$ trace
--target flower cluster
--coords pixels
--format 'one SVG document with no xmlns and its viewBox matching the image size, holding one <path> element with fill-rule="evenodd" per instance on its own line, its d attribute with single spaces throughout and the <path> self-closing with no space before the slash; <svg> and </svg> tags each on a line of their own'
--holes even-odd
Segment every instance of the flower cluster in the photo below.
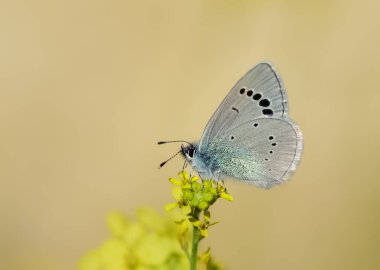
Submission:
<svg viewBox="0 0 380 270">
<path fill-rule="evenodd" d="M 202 182 L 198 176 L 191 176 L 186 171 L 182 171 L 179 175 L 179 178 L 170 178 L 169 181 L 175 186 L 172 191 L 172 195 L 177 201 L 173 203 L 167 204 L 165 208 L 168 211 L 178 208 L 182 211 L 177 216 L 177 222 L 185 223 L 190 222 L 195 227 L 199 228 L 202 237 L 207 237 L 208 233 L 208 227 L 217 223 L 211 223 L 210 218 L 210 211 L 208 211 L 209 207 L 215 203 L 220 198 L 232 201 L 234 197 L 227 193 L 226 188 L 219 182 L 207 179 Z"/>
</svg>

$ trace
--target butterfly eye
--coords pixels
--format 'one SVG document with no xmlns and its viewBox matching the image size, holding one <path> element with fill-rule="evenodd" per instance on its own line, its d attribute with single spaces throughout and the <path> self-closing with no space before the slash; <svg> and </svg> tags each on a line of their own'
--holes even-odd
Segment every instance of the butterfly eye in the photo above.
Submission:
<svg viewBox="0 0 380 270">
<path fill-rule="evenodd" d="M 196 149 L 192 147 L 188 150 L 188 154 L 190 158 L 193 158 L 194 156 L 195 150 Z"/>
</svg>

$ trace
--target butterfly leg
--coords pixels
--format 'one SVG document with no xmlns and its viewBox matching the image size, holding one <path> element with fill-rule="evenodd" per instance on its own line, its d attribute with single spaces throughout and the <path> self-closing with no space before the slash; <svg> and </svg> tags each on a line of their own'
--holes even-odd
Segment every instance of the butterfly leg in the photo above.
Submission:
<svg viewBox="0 0 380 270">
<path fill-rule="evenodd" d="M 184 171 L 187 166 L 188 163 L 187 160 L 185 160 L 183 166 L 182 171 Z"/>
<path fill-rule="evenodd" d="M 182 171 L 183 171 L 187 168 L 188 162 L 189 161 L 185 160 L 183 166 Z M 189 173 L 190 179 L 192 176 L 192 171 L 193 173 L 192 167 L 190 167 L 190 172 Z"/>
<path fill-rule="evenodd" d="M 202 182 L 203 185 L 204 179 L 204 178 L 200 172 L 198 172 L 198 174 Z"/>
<path fill-rule="evenodd" d="M 227 188 L 226 188 L 224 180 L 221 180 L 222 185 L 225 189 L 226 192 L 227 190 Z"/>
<path fill-rule="evenodd" d="M 220 171 L 217 171 L 215 174 L 217 175 L 216 182 L 216 184 L 219 186 L 220 185 L 224 187 L 226 190 L 225 185 L 224 179 L 220 179 Z"/>
<path fill-rule="evenodd" d="M 216 179 L 215 179 L 218 184 L 220 180 L 220 171 L 215 171 L 215 173 L 213 173 L 217 176 Z"/>
</svg>

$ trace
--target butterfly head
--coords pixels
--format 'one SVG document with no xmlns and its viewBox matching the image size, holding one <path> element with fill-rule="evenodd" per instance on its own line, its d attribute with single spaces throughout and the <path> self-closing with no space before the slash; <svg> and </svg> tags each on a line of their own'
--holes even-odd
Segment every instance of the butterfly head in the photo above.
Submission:
<svg viewBox="0 0 380 270">
<path fill-rule="evenodd" d="M 184 157 L 190 162 L 192 161 L 195 156 L 196 152 L 196 148 L 193 144 L 189 144 L 189 145 L 185 147 L 182 144 L 181 147 L 181 152 Z"/>
<path fill-rule="evenodd" d="M 195 158 L 197 146 L 189 142 L 180 140 L 175 140 L 177 141 L 162 141 L 158 142 L 159 145 L 169 143 L 178 142 L 182 142 L 187 143 L 187 146 L 181 145 L 181 149 L 178 152 L 168 159 L 160 164 L 159 168 L 163 167 L 167 162 L 176 156 L 180 153 L 186 160 L 185 165 L 186 163 L 187 162 L 192 163 L 193 159 Z"/>
</svg>

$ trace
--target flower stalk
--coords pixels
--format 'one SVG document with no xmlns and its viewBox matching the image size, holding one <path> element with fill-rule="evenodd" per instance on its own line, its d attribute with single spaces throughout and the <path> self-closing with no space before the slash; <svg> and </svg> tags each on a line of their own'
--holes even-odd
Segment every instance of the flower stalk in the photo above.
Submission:
<svg viewBox="0 0 380 270">
<path fill-rule="evenodd" d="M 197 269 L 198 253 L 198 245 L 201 239 L 200 238 L 200 229 L 194 226 L 193 227 L 192 246 L 191 250 L 190 267 L 191 270 L 195 270 Z"/>
<path fill-rule="evenodd" d="M 207 179 L 203 181 L 197 176 L 191 176 L 185 171 L 179 173 L 179 178 L 170 178 L 169 181 L 175 186 L 172 191 L 172 194 L 176 201 L 177 202 L 169 204 L 165 207 L 167 211 L 177 210 L 176 222 L 183 228 L 182 233 L 179 238 L 182 248 L 186 254 L 188 254 L 190 269 L 192 270 L 196 270 L 198 262 L 201 261 L 206 268 L 214 262 L 211 259 L 209 250 L 199 256 L 199 242 L 204 238 L 208 236 L 208 228 L 218 222 L 211 222 L 211 215 L 209 208 L 220 198 L 230 201 L 232 201 L 234 197 L 227 193 L 226 188 L 219 182 Z M 188 242 L 190 231 L 192 231 L 191 243 Z M 190 251 L 188 249 L 190 245 Z M 219 267 L 214 269 L 220 269 Z"/>
</svg>

